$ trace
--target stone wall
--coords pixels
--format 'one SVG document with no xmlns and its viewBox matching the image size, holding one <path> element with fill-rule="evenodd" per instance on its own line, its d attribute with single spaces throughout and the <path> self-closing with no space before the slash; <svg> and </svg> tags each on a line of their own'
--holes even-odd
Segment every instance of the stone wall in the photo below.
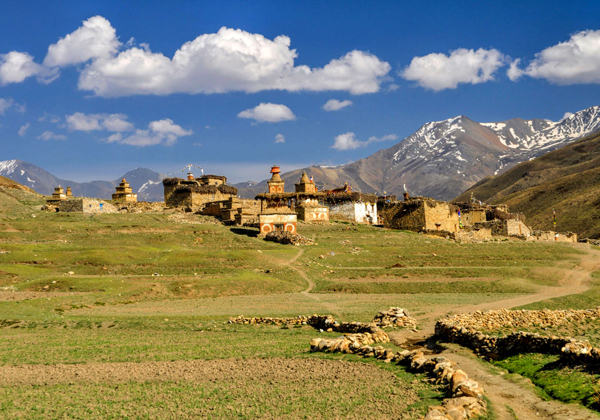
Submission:
<svg viewBox="0 0 600 420">
<path fill-rule="evenodd" d="M 71 199 L 60 201 L 57 206 L 59 212 L 72 212 L 95 213 L 115 213 L 119 210 L 112 204 L 103 200 L 88 198 L 74 198 Z"/>
<path fill-rule="evenodd" d="M 303 221 L 310 222 L 329 222 L 329 208 L 325 206 L 316 205 L 312 205 L 300 205 L 296 206 L 295 211 L 297 213 L 298 219 Z"/>
<path fill-rule="evenodd" d="M 568 322 L 582 322 L 600 319 L 600 307 L 590 310 L 575 310 L 509 311 L 505 309 L 485 312 L 478 311 L 473 314 L 464 314 L 449 316 L 436 322 L 435 335 L 439 338 L 458 343 L 492 359 L 515 354 L 533 352 L 547 354 L 559 354 L 562 362 L 583 365 L 598 371 L 600 365 L 600 349 L 592 347 L 589 342 L 577 340 L 570 337 L 548 336 L 542 336 L 538 333 L 522 332 L 514 332 L 503 337 L 486 334 L 480 330 L 491 331 L 504 327 L 523 327 L 534 326 L 543 327 L 558 326 Z"/>
</svg>

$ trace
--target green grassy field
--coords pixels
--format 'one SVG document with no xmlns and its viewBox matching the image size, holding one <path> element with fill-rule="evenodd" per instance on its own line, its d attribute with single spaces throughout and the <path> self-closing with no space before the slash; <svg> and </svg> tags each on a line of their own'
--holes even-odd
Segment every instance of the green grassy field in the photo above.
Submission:
<svg viewBox="0 0 600 420">
<path fill-rule="evenodd" d="M 293 316 L 301 314 L 332 314 L 340 321 L 370 321 L 379 310 L 394 306 L 404 307 L 422 321 L 460 307 L 496 301 L 537 291 L 540 287 L 559 285 L 564 272 L 577 264 L 581 251 L 565 244 L 500 241 L 461 245 L 445 239 L 342 223 L 319 226 L 299 224 L 299 233 L 315 239 L 316 245 L 303 247 L 283 246 L 254 237 L 251 231 L 223 226 L 206 217 L 168 213 L 86 215 L 39 212 L 40 199 L 21 191 L 11 191 L 11 197 L 0 193 L 0 370 L 23 366 L 41 370 L 60 364 L 86 367 L 116 363 L 164 363 L 165 370 L 182 361 L 246 360 L 249 366 L 263 360 L 318 360 L 332 363 L 345 360 L 354 365 L 366 366 L 363 374 L 370 386 L 362 386 L 342 373 L 337 380 L 313 374 L 298 381 L 280 378 L 274 373 L 253 383 L 239 375 L 232 379 L 235 388 L 222 379 L 140 380 L 121 375 L 117 385 L 109 380 L 86 384 L 76 381 L 49 381 L 47 385 L 14 382 L 0 375 L 0 418 L 153 418 L 221 417 L 226 418 L 281 417 L 285 418 L 356 417 L 418 418 L 427 405 L 438 403 L 443 396 L 435 386 L 418 380 L 401 368 L 342 355 L 310 354 L 308 343 L 312 337 L 336 334 L 319 332 L 307 327 L 287 329 L 226 324 L 230 316 Z M 260 404 L 255 404 L 259 385 L 269 390 Z M 308 293 L 304 293 L 309 287 L 306 277 L 316 286 Z M 386 372 L 385 381 L 379 384 L 380 371 Z"/>
</svg>

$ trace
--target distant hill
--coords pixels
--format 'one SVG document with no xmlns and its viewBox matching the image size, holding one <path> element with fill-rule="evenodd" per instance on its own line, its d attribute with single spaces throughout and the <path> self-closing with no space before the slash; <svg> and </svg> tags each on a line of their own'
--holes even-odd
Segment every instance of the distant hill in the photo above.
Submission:
<svg viewBox="0 0 600 420">
<path fill-rule="evenodd" d="M 144 168 L 137 168 L 128 172 L 114 181 L 94 181 L 82 183 L 61 179 L 41 168 L 30 163 L 18 160 L 0 161 L 0 175 L 24 185 L 44 195 L 51 195 L 55 187 L 60 185 L 64 188 L 71 186 L 74 196 L 80 196 L 110 199 L 122 178 L 126 179 L 130 184 L 134 192 L 138 194 L 138 201 L 164 201 L 164 192 L 162 184 L 163 175 Z"/>
<path fill-rule="evenodd" d="M 445 200 L 449 200 L 487 176 L 501 173 L 520 162 L 526 161 L 563 146 L 577 139 L 600 130 L 600 106 L 594 106 L 576 113 L 558 122 L 542 119 L 525 120 L 517 118 L 502 122 L 478 123 L 463 115 L 446 120 L 427 123 L 413 134 L 387 149 L 381 150 L 370 156 L 352 163 L 338 166 L 326 166 L 318 165 L 281 174 L 289 191 L 293 190 L 293 183 L 297 182 L 303 170 L 328 189 L 342 186 L 347 180 L 351 187 L 359 191 L 402 195 L 404 184 L 412 194 Z M 266 191 L 266 180 L 259 183 L 242 183 L 235 185 L 242 197 L 249 198 Z"/>
<path fill-rule="evenodd" d="M 522 163 L 500 175 L 487 177 L 451 201 L 468 201 L 472 192 L 475 198 L 491 204 L 507 203 L 511 211 L 522 212 L 526 217 L 527 224 L 537 229 L 553 229 L 553 209 L 556 209 L 557 231 L 576 231 L 581 237 L 600 238 L 600 134 L 594 134 L 530 161 Z"/>
</svg>

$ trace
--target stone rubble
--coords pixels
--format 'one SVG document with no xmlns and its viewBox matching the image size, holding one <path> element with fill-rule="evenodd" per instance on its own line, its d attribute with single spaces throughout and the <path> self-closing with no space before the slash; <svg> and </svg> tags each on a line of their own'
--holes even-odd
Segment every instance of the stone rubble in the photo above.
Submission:
<svg viewBox="0 0 600 420">
<path fill-rule="evenodd" d="M 274 231 L 269 233 L 265 236 L 265 240 L 283 244 L 298 245 L 314 245 L 314 241 L 312 239 L 304 237 L 298 234 L 285 231 Z"/>
<path fill-rule="evenodd" d="M 376 325 L 383 328 L 388 327 L 406 327 L 415 328 L 417 323 L 416 319 L 409 317 L 408 313 L 405 309 L 397 307 L 391 307 L 387 310 L 380 311 L 374 318 L 372 322 Z"/>
<path fill-rule="evenodd" d="M 454 370 L 455 363 L 444 357 L 437 357 L 427 358 L 420 350 L 398 352 L 379 346 L 372 347 L 371 344 L 377 342 L 371 334 L 347 334 L 342 337 L 332 339 L 316 338 L 310 341 L 311 352 L 322 352 L 354 354 L 366 357 L 373 357 L 388 363 L 395 363 L 407 366 L 410 371 L 429 374 L 439 383 L 446 386 L 450 397 L 445 399 L 441 406 L 429 407 L 428 411 L 423 420 L 445 420 L 466 419 L 485 414 L 487 405 L 483 397 L 484 392 L 477 382 L 469 378 L 467 374 L 461 370 Z"/>
</svg>

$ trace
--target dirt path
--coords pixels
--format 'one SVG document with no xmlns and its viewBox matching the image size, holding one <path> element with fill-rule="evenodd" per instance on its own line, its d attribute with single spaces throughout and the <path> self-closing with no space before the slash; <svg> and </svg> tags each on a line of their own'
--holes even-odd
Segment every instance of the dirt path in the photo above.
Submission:
<svg viewBox="0 0 600 420">
<path fill-rule="evenodd" d="M 464 349 L 453 349 L 443 352 L 449 358 L 457 363 L 456 367 L 468 373 L 468 375 L 479 383 L 492 403 L 499 420 L 582 420 L 598 420 L 600 416 L 578 405 L 573 404 L 569 405 L 554 401 L 544 401 L 536 393 L 533 385 L 524 383 L 515 383 L 498 374 L 493 373 Z M 516 419 L 507 407 L 513 410 L 516 414 Z"/>
<path fill-rule="evenodd" d="M 537 395 L 533 386 L 524 384 L 517 384 L 506 379 L 501 375 L 491 373 L 490 367 L 483 364 L 469 350 L 450 344 L 442 353 L 447 355 L 450 359 L 457 362 L 458 367 L 466 372 L 483 387 L 497 414 L 499 420 L 515 420 L 515 415 L 511 413 L 507 407 L 514 411 L 518 420 L 546 419 L 551 420 L 577 420 L 600 419 L 598 415 L 577 405 L 568 405 L 555 401 L 544 401 Z M 579 266 L 567 271 L 567 275 L 563 282 L 566 286 L 560 287 L 543 287 L 537 292 L 532 294 L 494 302 L 453 308 L 451 312 L 456 313 L 466 313 L 478 310 L 489 310 L 519 306 L 552 298 L 585 292 L 590 288 L 589 283 L 592 273 L 600 269 L 600 252 L 594 250 L 589 246 L 577 246 L 588 251 L 582 257 Z M 447 314 L 448 310 L 441 310 L 428 315 L 427 319 L 421 324 L 422 332 L 419 338 L 425 338 L 432 335 L 436 319 Z M 394 340 L 409 338 L 413 340 L 417 338 L 417 334 L 406 333 L 404 337 L 394 336 Z"/>
</svg>

